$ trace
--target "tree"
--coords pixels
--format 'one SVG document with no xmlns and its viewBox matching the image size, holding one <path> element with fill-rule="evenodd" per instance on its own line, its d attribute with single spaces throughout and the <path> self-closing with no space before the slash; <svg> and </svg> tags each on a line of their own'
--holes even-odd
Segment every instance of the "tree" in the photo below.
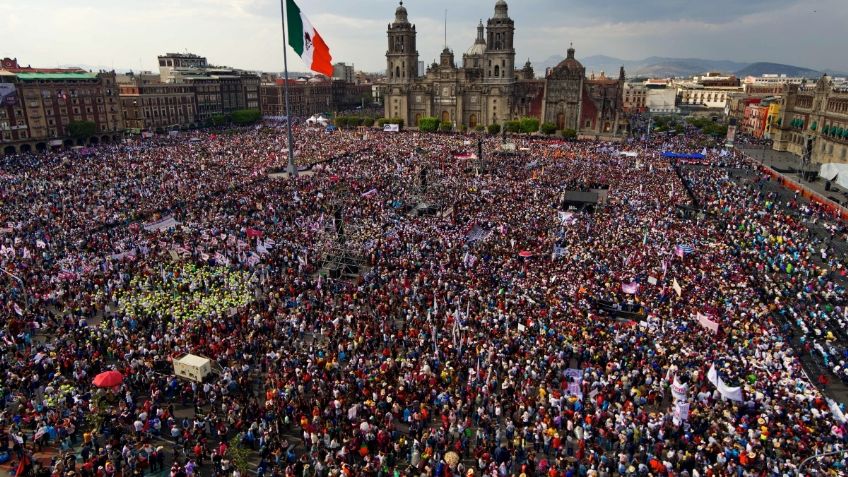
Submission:
<svg viewBox="0 0 848 477">
<path fill-rule="evenodd" d="M 555 133 L 557 128 L 555 124 L 554 123 L 546 122 L 541 125 L 540 130 L 543 134 L 547 135 L 551 135 Z"/>
<path fill-rule="evenodd" d="M 219 126 L 224 124 L 227 122 L 227 118 L 225 115 L 221 114 L 213 114 L 211 118 L 211 122 L 213 126 Z"/>
<path fill-rule="evenodd" d="M 68 124 L 68 131 L 69 135 L 75 138 L 85 138 L 94 135 L 96 132 L 96 123 L 92 121 L 73 121 Z"/>
<path fill-rule="evenodd" d="M 439 128 L 441 132 L 448 132 L 452 131 L 453 127 L 453 124 L 449 121 L 444 121 L 440 123 L 440 127 Z"/>
<path fill-rule="evenodd" d="M 228 451 L 232 459 L 233 466 L 240 471 L 242 475 L 246 475 L 249 469 L 249 463 L 250 451 L 244 446 L 240 437 L 241 433 L 230 439 Z"/>
<path fill-rule="evenodd" d="M 348 117 L 341 116 L 334 118 L 334 123 L 337 128 L 343 129 L 348 127 Z"/>
<path fill-rule="evenodd" d="M 232 112 L 232 122 L 238 125 L 247 125 L 252 124 L 258 122 L 261 118 L 261 114 L 260 110 L 256 109 L 243 109 Z"/>
<path fill-rule="evenodd" d="M 474 131 L 481 132 L 486 131 L 486 127 L 482 125 L 477 125 L 474 129 L 476 130 Z"/>
<path fill-rule="evenodd" d="M 419 131 L 424 132 L 436 132 L 440 124 L 438 118 L 434 117 L 423 117 L 419 119 L 418 125 Z"/>
<path fill-rule="evenodd" d="M 520 133 L 521 131 L 521 125 L 520 121 L 516 120 L 514 121 L 507 121 L 504 126 L 506 132 L 511 133 Z"/>
<path fill-rule="evenodd" d="M 488 126 L 488 133 L 492 135 L 496 135 L 500 133 L 501 131 L 501 126 L 498 124 L 492 124 Z"/>
<path fill-rule="evenodd" d="M 565 140 L 567 140 L 572 141 L 577 139 L 577 132 L 576 130 L 567 128 L 562 131 L 562 135 Z"/>
<path fill-rule="evenodd" d="M 522 133 L 529 134 L 539 131 L 540 126 L 540 122 L 538 119 L 530 117 L 525 117 L 520 119 L 520 129 Z"/>
</svg>

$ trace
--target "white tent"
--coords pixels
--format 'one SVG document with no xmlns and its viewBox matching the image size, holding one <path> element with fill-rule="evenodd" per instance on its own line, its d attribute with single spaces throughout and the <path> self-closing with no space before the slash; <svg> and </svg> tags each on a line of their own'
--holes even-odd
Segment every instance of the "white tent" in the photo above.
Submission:
<svg viewBox="0 0 848 477">
<path fill-rule="evenodd" d="M 821 166 L 819 173 L 819 176 L 825 179 L 836 183 L 843 188 L 848 189 L 848 164 L 826 163 Z"/>
<path fill-rule="evenodd" d="M 308 126 L 314 126 L 318 125 L 319 126 L 326 127 L 329 123 L 327 119 L 320 115 L 317 114 L 312 116 L 305 121 Z"/>
</svg>

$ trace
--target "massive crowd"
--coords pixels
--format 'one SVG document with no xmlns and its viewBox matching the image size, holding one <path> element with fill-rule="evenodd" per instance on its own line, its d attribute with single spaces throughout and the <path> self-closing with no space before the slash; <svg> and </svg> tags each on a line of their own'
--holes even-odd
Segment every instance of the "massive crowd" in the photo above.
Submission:
<svg viewBox="0 0 848 477">
<path fill-rule="evenodd" d="M 798 475 L 804 458 L 844 449 L 846 425 L 840 404 L 825 397 L 800 363 L 807 353 L 838 375 L 846 375 L 844 257 L 834 252 L 833 243 L 846 240 L 844 225 L 807 203 L 764 190 L 765 180 L 739 154 L 722 152 L 699 134 L 620 144 L 515 137 L 515 153 L 499 154 L 501 138 L 484 138 L 484 161 L 476 160 L 477 136 L 312 130 L 296 127 L 298 162 L 313 166 L 295 180 L 268 177 L 266 170 L 285 165 L 285 134 L 272 127 L 100 146 L 90 158 L 64 153 L 4 158 L 0 167 L 0 259 L 3 269 L 2 450 L 25 472 L 61 476 L 107 477 L 169 471 L 171 476 L 259 474 L 294 476 L 420 476 Z M 199 384 L 175 377 L 170 363 L 188 352 L 213 359 L 219 369 L 212 378 Z M 361 258 L 361 276 L 345 280 L 324 276 L 321 260 L 341 249 Z M 561 208 L 563 191 L 600 185 L 609 193 L 594 212 Z M 803 470 L 842 473 L 847 460 L 838 455 L 817 459 Z M 125 375 L 122 385 L 104 390 L 92 386 L 92 377 L 109 369 Z M 693 166 L 662 157 L 662 151 L 701 152 L 708 158 Z M 31 452 L 48 446 L 60 452 L 49 462 L 34 462 Z M 811 233 L 804 224 L 813 222 L 833 232 L 828 240 Z M 413 213 L 424 202 L 435 214 Z"/>
</svg>

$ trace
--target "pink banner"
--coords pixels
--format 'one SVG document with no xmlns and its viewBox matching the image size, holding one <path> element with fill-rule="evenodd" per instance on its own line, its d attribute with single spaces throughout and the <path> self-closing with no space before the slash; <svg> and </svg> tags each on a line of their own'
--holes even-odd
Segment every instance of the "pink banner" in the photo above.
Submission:
<svg viewBox="0 0 848 477">
<path fill-rule="evenodd" d="M 718 322 L 713 321 L 707 316 L 700 313 L 697 313 L 696 317 L 699 324 L 705 328 L 713 332 L 717 334 L 719 326 Z"/>
</svg>

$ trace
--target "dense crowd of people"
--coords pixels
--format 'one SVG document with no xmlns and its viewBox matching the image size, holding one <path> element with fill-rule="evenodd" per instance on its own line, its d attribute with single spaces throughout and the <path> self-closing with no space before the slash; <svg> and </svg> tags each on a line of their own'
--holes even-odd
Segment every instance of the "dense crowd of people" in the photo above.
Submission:
<svg viewBox="0 0 848 477">
<path fill-rule="evenodd" d="M 96 477 L 167 472 L 172 476 L 256 474 L 260 476 L 578 476 L 643 475 L 692 476 L 774 476 L 845 472 L 846 459 L 837 453 L 800 467 L 805 458 L 844 449 L 847 428 L 840 403 L 827 398 L 801 365 L 811 355 L 839 377 L 847 376 L 845 261 L 833 245 L 846 240 L 845 225 L 813 205 L 764 189 L 765 179 L 738 153 L 722 151 L 698 132 L 620 144 L 514 137 L 515 151 L 501 151 L 501 137 L 482 138 L 483 158 L 476 158 L 478 136 L 295 129 L 297 162 L 307 168 L 295 180 L 267 175 L 268 170 L 285 166 L 286 136 L 278 126 L 101 145 L 90 158 L 66 152 L 6 157 L 0 163 L 0 264 L 3 268 L 0 447 L 24 474 Z M 188 353 L 213 359 L 217 371 L 201 383 L 175 377 L 172 362 Z M 358 258 L 359 272 L 348 278 L 327 273 L 324 260 L 340 253 Z M 565 190 L 598 190 L 599 205 L 570 210 L 562 205 Z M 125 376 L 120 386 L 98 389 L 91 379 L 109 369 Z M 665 150 L 707 153 L 697 165 L 663 157 Z M 37 462 L 31 452 L 50 447 L 59 453 L 49 462 Z M 810 223 L 832 232 L 827 239 L 810 232 Z"/>
</svg>

